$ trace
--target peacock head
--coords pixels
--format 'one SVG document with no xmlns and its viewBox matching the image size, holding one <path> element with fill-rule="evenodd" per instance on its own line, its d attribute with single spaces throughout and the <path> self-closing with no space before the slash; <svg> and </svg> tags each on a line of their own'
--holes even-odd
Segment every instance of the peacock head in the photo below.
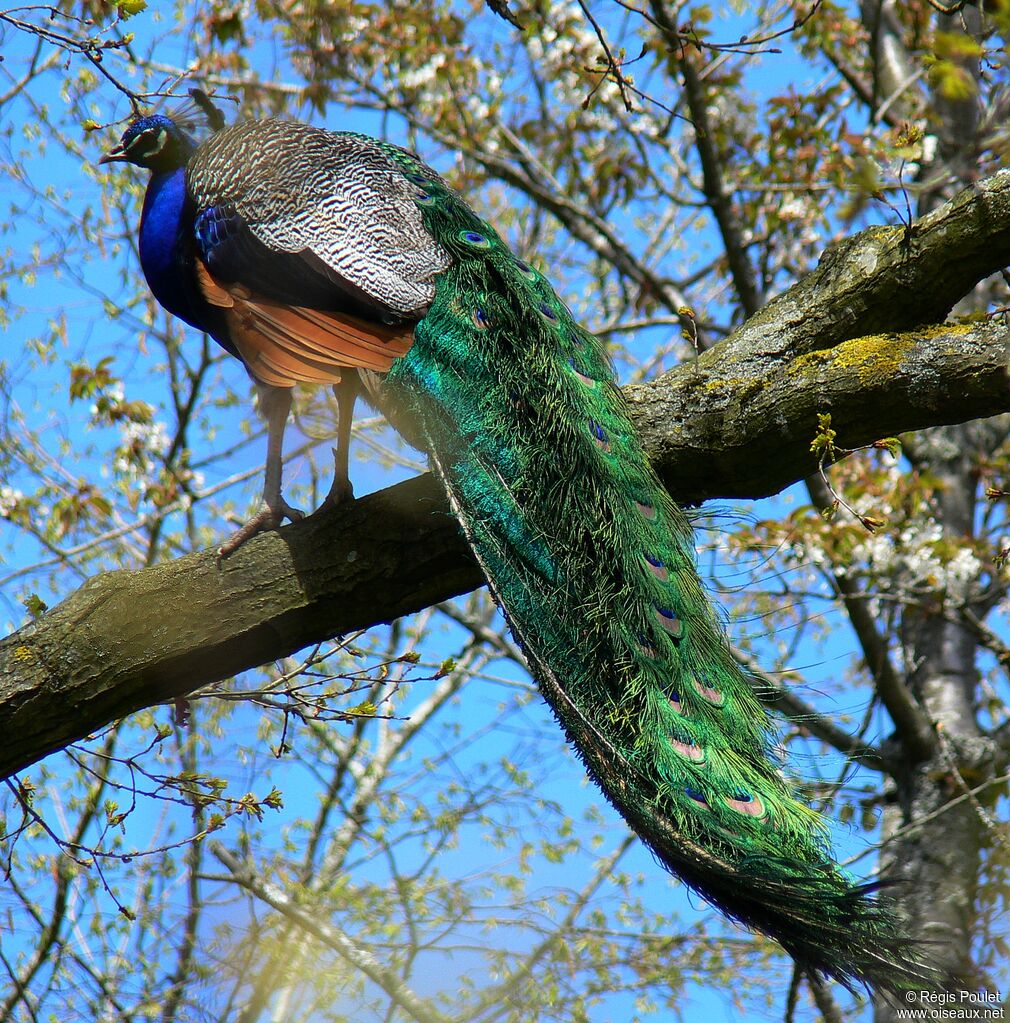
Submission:
<svg viewBox="0 0 1010 1023">
<path fill-rule="evenodd" d="M 103 156 L 98 162 L 102 164 L 114 162 L 128 162 L 155 171 L 173 170 L 185 165 L 195 147 L 191 137 L 169 118 L 161 114 L 143 117 L 131 123 L 123 135 L 119 144 Z"/>
</svg>

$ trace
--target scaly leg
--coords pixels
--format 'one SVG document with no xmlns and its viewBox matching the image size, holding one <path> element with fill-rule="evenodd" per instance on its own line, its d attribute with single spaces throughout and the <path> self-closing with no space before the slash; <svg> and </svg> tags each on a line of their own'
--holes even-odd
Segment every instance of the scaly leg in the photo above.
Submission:
<svg viewBox="0 0 1010 1023">
<path fill-rule="evenodd" d="M 277 528 L 285 518 L 295 521 L 303 517 L 303 513 L 287 504 L 281 495 L 283 438 L 292 402 L 291 389 L 257 384 L 259 412 L 267 422 L 268 432 L 268 441 L 263 494 L 263 506 L 259 513 L 238 530 L 219 550 L 219 556 L 223 558 L 229 556 L 250 538 L 263 531 Z"/>
<path fill-rule="evenodd" d="M 336 445 L 333 449 L 334 463 L 334 478 L 329 492 L 321 507 L 334 507 L 353 499 L 353 488 L 349 478 L 349 449 L 354 407 L 359 390 L 359 380 L 356 370 L 350 369 L 343 373 L 340 383 L 333 386 L 333 392 L 336 398 L 338 407 L 338 419 Z"/>
</svg>

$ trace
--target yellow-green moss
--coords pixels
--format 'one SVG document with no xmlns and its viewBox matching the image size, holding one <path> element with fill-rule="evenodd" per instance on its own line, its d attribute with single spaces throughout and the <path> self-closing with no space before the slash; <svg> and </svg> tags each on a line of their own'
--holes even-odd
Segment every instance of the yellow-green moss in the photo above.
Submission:
<svg viewBox="0 0 1010 1023">
<path fill-rule="evenodd" d="M 861 382 L 866 382 L 871 376 L 876 379 L 892 376 L 898 369 L 908 351 L 915 346 L 917 338 L 909 335 L 879 334 L 850 340 L 834 348 L 835 364 L 841 368 L 851 368 L 856 370 Z"/>
<path fill-rule="evenodd" d="M 703 386 L 704 390 L 709 392 L 720 391 L 729 391 L 734 392 L 745 387 L 753 385 L 754 381 L 746 378 L 737 378 L 710 377 L 705 379 Z"/>
<path fill-rule="evenodd" d="M 16 660 L 23 662 L 29 662 L 34 661 L 35 657 L 33 650 L 28 646 L 22 644 L 14 648 L 13 655 Z"/>
<path fill-rule="evenodd" d="M 914 347 L 920 335 L 877 334 L 852 339 L 830 349 L 808 353 L 794 360 L 787 371 L 791 375 L 805 375 L 819 368 L 831 365 L 843 369 L 854 369 L 861 383 L 892 375 L 896 372 L 908 351 Z"/>
<path fill-rule="evenodd" d="M 975 328 L 974 324 L 945 324 L 933 325 L 902 334 L 887 333 L 869 335 L 848 340 L 833 348 L 807 353 L 793 360 L 787 370 L 788 374 L 802 376 L 826 366 L 855 370 L 861 383 L 867 383 L 891 376 L 897 372 L 908 353 L 920 343 L 934 338 L 969 333 Z"/>
</svg>

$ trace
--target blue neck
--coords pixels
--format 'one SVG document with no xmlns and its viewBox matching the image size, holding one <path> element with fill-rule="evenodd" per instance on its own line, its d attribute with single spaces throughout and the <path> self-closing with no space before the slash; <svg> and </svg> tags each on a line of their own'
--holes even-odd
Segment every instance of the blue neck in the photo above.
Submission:
<svg viewBox="0 0 1010 1023">
<path fill-rule="evenodd" d="M 153 173 L 146 192 L 140 225 L 139 244 L 141 265 L 151 290 L 160 304 L 172 313 L 198 329 L 213 332 L 217 319 L 195 289 L 192 268 L 192 254 L 190 238 L 192 231 L 192 213 L 187 210 L 185 172 L 184 167 L 173 170 Z"/>
</svg>

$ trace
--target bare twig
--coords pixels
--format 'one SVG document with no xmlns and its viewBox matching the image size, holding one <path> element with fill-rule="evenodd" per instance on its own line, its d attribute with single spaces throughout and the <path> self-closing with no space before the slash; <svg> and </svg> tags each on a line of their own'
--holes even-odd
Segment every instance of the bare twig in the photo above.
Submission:
<svg viewBox="0 0 1010 1023">
<path fill-rule="evenodd" d="M 296 904 L 277 886 L 265 880 L 251 864 L 243 861 L 218 841 L 211 844 L 211 852 L 230 871 L 235 882 L 293 922 L 374 982 L 411 1018 L 421 1023 L 447 1023 L 448 1018 L 436 1010 L 403 982 L 395 972 L 382 964 L 375 955 L 366 949 L 356 945 L 343 933 L 324 923 L 315 915 Z"/>
</svg>

